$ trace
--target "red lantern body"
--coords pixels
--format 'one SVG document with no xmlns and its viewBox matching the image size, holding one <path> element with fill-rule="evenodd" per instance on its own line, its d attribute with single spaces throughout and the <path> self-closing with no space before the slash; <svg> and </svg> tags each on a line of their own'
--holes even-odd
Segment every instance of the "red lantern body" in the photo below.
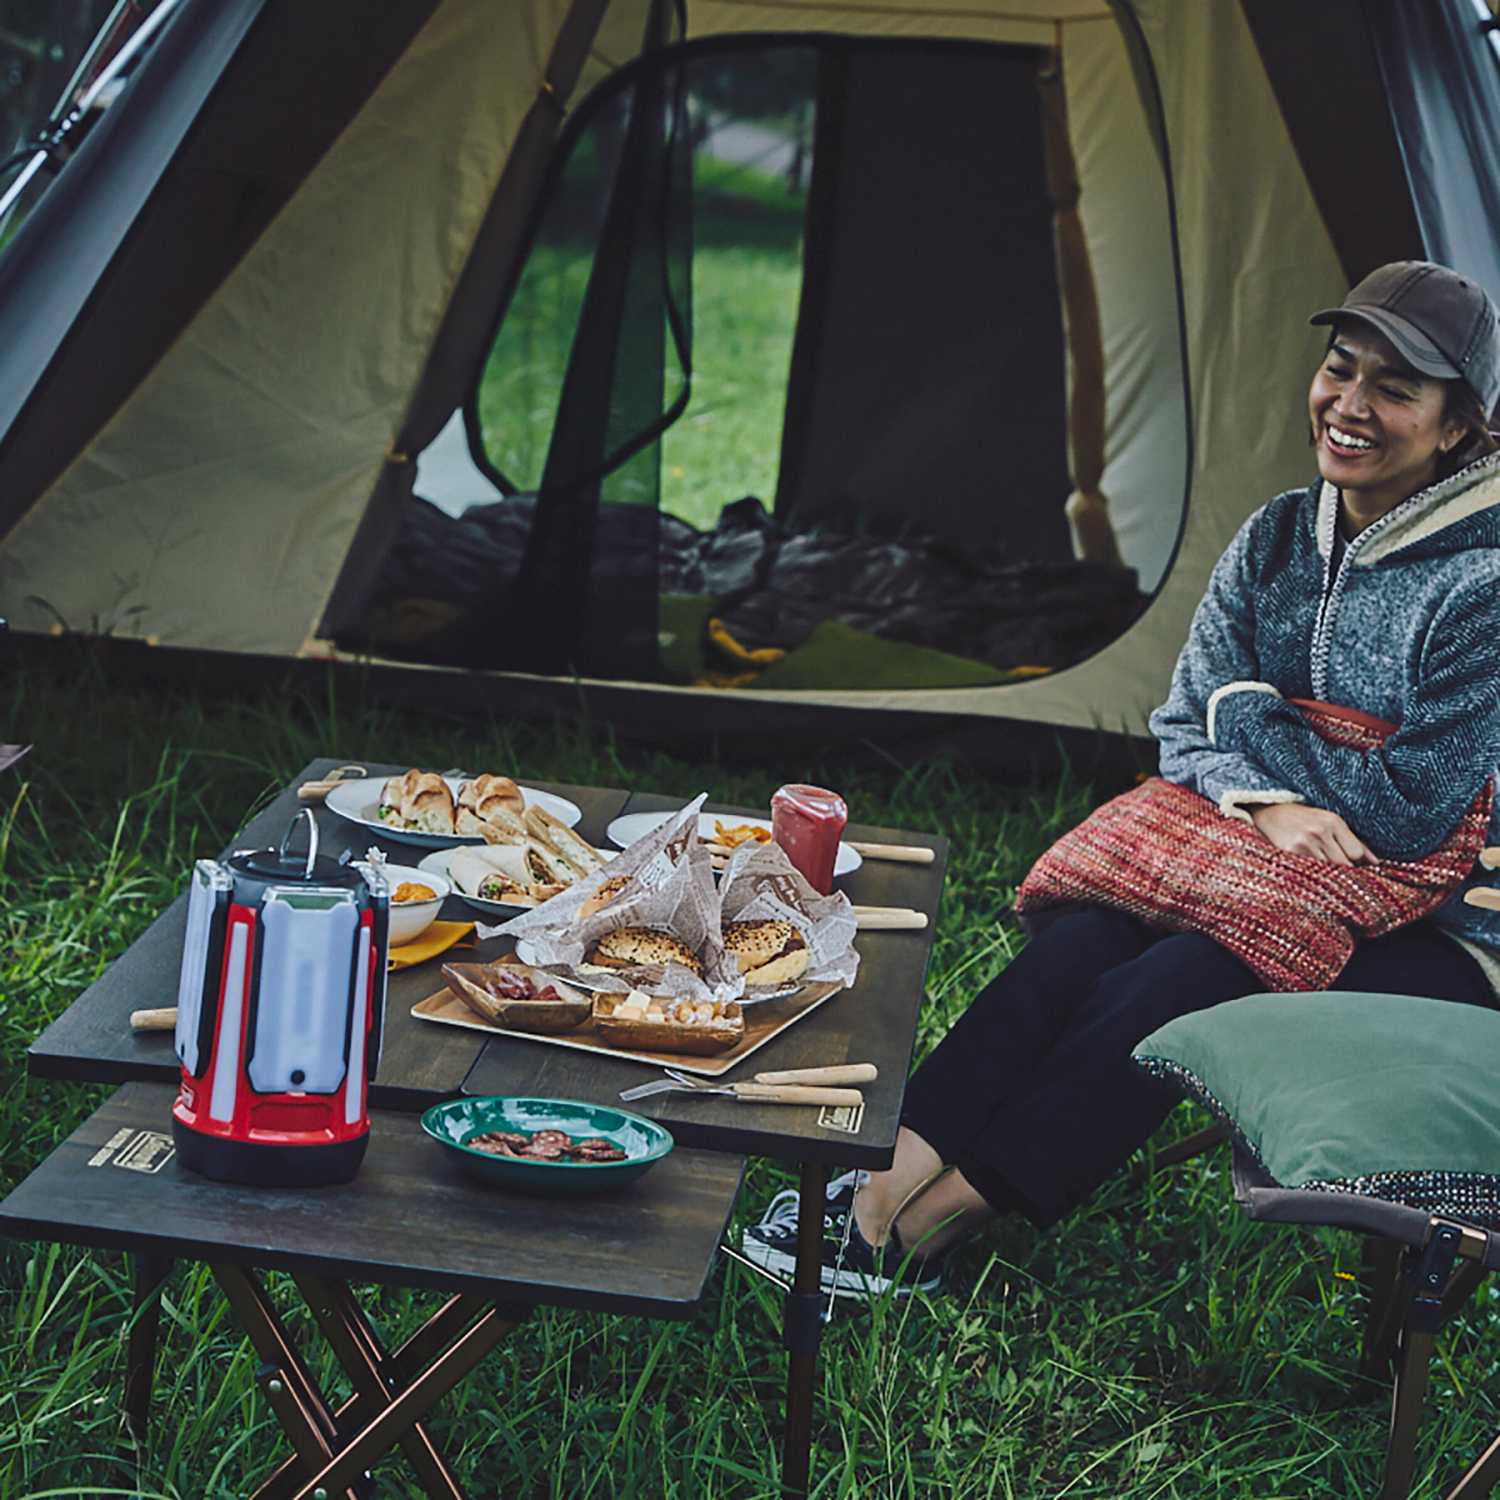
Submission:
<svg viewBox="0 0 1500 1500">
<path fill-rule="evenodd" d="M 274 851 L 239 852 L 224 863 L 202 860 L 194 868 L 179 990 L 176 1047 L 183 1073 L 173 1113 L 174 1136 L 184 1165 L 218 1180 L 275 1185 L 309 1185 L 349 1180 L 357 1171 L 368 1141 L 367 1089 L 377 1067 L 385 1001 L 389 897 L 383 874 L 372 866 L 317 858 L 315 829 L 306 856 Z"/>
</svg>

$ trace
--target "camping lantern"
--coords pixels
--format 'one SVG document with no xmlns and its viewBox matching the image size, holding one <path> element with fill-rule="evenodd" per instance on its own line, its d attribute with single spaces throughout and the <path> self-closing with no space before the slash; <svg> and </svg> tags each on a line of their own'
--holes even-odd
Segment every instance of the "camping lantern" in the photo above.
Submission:
<svg viewBox="0 0 1500 1500">
<path fill-rule="evenodd" d="M 294 819 L 278 850 L 238 851 L 226 861 L 199 860 L 192 875 L 175 1034 L 182 1079 L 173 1112 L 173 1131 L 184 1165 L 216 1180 L 265 1185 L 310 1185 L 347 1181 L 359 1168 L 368 1140 L 367 1088 L 378 1063 L 385 1000 L 389 902 L 385 876 L 373 865 L 318 856 L 316 822 L 308 810 L 309 843 L 305 855 L 288 852 L 299 820 Z"/>
</svg>

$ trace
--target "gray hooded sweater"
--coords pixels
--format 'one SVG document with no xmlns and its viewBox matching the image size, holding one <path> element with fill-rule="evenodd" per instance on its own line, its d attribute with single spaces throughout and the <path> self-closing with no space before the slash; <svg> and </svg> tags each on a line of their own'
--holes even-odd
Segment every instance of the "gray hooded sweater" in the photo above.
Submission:
<svg viewBox="0 0 1500 1500">
<path fill-rule="evenodd" d="M 1151 717 L 1163 777 L 1209 797 L 1224 815 L 1249 820 L 1249 804 L 1298 801 L 1335 811 L 1379 857 L 1421 857 L 1444 842 L 1500 761 L 1500 455 L 1491 455 L 1405 500 L 1349 542 L 1334 569 L 1339 492 L 1324 481 L 1276 497 L 1249 517 L 1217 564 L 1176 666 L 1169 698 Z M 1362 754 L 1326 743 L 1287 700 L 1306 697 L 1355 708 L 1398 725 L 1381 748 Z M 1479 957 L 1494 983 L 1500 979 L 1500 914 L 1463 904 L 1461 889 L 1439 908 L 1433 919 Z M 1499 802 L 1488 840 L 1500 844 Z"/>
</svg>

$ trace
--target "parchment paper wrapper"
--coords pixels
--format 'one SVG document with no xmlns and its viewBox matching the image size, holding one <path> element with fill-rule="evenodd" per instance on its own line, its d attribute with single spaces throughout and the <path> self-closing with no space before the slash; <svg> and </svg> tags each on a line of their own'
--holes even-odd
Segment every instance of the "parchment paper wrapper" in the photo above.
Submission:
<svg viewBox="0 0 1500 1500">
<path fill-rule="evenodd" d="M 704 792 L 659 828 L 622 851 L 605 867 L 534 909 L 495 927 L 479 927 L 481 938 L 507 934 L 527 941 L 529 961 L 591 987 L 622 994 L 633 988 L 664 997 L 735 1000 L 745 989 L 737 964 L 726 958 L 721 938 L 720 903 L 708 852 L 698 838 L 698 813 L 707 796 Z M 698 953 L 705 969 L 702 980 L 680 965 L 646 966 L 621 971 L 581 968 L 586 952 L 603 935 L 623 927 L 647 927 L 667 931 Z M 628 877 L 626 889 L 605 908 L 582 920 L 577 916 L 586 899 L 607 879 Z"/>
<path fill-rule="evenodd" d="M 857 925 L 851 903 L 841 891 L 824 897 L 792 865 L 779 844 L 747 842 L 735 850 L 720 882 L 721 923 L 766 919 L 791 921 L 802 933 L 810 951 L 809 966 L 800 983 L 836 982 L 852 986 L 859 964 L 859 955 L 853 946 Z M 756 986 L 745 988 L 746 1000 L 755 998 Z"/>
</svg>

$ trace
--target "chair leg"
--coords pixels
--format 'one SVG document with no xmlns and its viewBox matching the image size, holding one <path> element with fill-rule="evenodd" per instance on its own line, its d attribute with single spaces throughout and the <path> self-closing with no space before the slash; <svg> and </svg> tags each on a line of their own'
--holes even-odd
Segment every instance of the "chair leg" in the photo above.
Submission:
<svg viewBox="0 0 1500 1500">
<path fill-rule="evenodd" d="M 1384 1480 L 1377 1500 L 1408 1500 L 1415 1467 L 1415 1449 L 1435 1336 L 1406 1327 L 1401 1341 L 1400 1358 L 1393 1394 Z"/>
<path fill-rule="evenodd" d="M 1458 1265 L 1443 1295 L 1440 1315 L 1444 1325 L 1460 1310 L 1473 1294 L 1488 1273 L 1486 1267 L 1478 1260 L 1465 1260 Z"/>
<path fill-rule="evenodd" d="M 1360 1367 L 1361 1374 L 1371 1378 L 1382 1378 L 1388 1375 L 1399 1338 L 1404 1307 L 1401 1295 L 1403 1276 L 1403 1246 L 1398 1242 L 1381 1236 L 1369 1235 L 1365 1240 L 1360 1279 L 1369 1301 Z"/>
<path fill-rule="evenodd" d="M 1448 1221 L 1434 1220 L 1430 1237 L 1420 1251 L 1413 1251 L 1404 1257 L 1405 1274 L 1399 1300 L 1403 1307 L 1400 1350 L 1393 1394 L 1385 1476 L 1378 1500 L 1408 1500 L 1415 1467 L 1415 1448 L 1432 1351 L 1443 1320 L 1443 1310 L 1453 1292 L 1465 1296 L 1474 1284 L 1455 1262 L 1463 1242 L 1463 1227 Z"/>
</svg>

